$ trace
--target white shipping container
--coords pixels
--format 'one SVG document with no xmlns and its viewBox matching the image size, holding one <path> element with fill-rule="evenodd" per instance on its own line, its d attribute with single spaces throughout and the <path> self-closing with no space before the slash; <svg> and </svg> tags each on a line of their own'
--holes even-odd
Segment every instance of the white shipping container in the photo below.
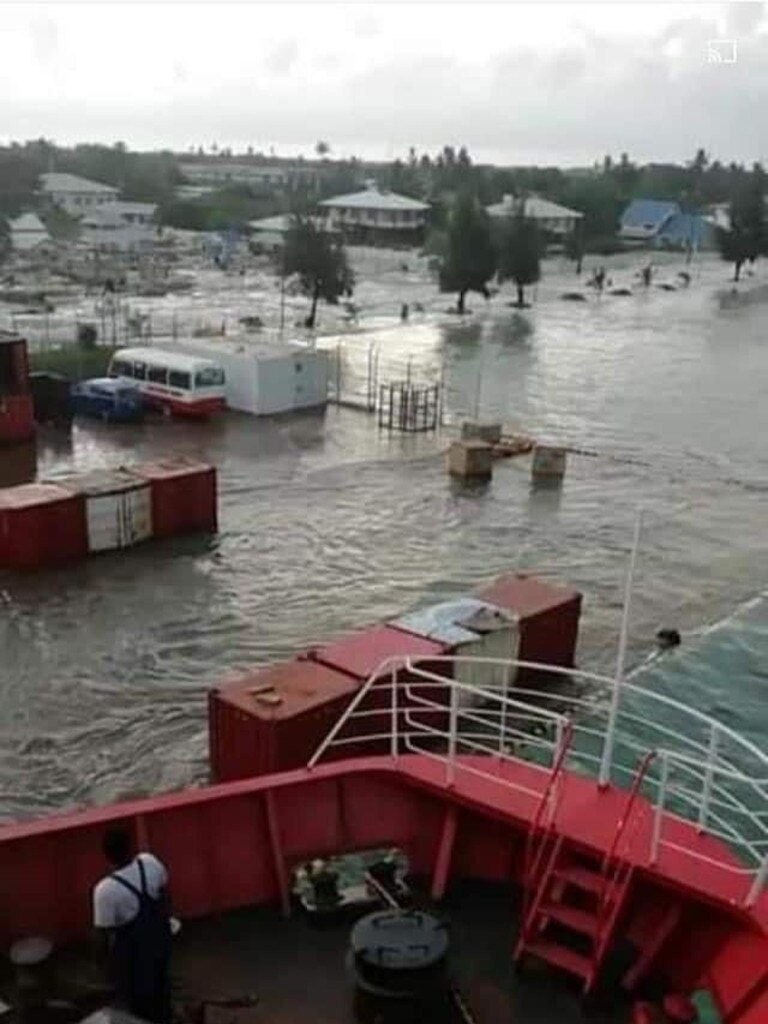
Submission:
<svg viewBox="0 0 768 1024">
<path fill-rule="evenodd" d="M 150 483 L 137 477 L 124 469 L 95 471 L 85 474 L 71 474 L 57 478 L 55 482 L 66 489 L 84 495 L 89 553 L 124 548 L 151 538 L 153 531 L 151 493 Z"/>
<path fill-rule="evenodd" d="M 179 350 L 217 361 L 224 369 L 226 380 L 225 390 L 227 407 L 255 415 L 270 415 L 326 405 L 328 394 L 328 357 L 325 351 L 298 345 L 284 344 L 255 344 L 247 342 L 181 342 Z"/>
</svg>

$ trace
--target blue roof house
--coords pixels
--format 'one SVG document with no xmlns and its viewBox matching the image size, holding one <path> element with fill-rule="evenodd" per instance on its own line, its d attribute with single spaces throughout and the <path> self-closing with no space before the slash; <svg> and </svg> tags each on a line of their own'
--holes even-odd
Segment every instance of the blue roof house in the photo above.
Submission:
<svg viewBox="0 0 768 1024">
<path fill-rule="evenodd" d="M 694 250 L 715 248 L 717 243 L 715 225 L 708 219 L 698 214 L 678 213 L 667 220 L 657 236 L 657 244 L 663 247 L 686 249 L 689 245 Z"/>
<path fill-rule="evenodd" d="M 684 249 L 689 246 L 694 249 L 713 248 L 716 243 L 714 223 L 697 213 L 684 213 L 676 202 L 653 200 L 633 200 L 621 215 L 619 237 L 627 241 L 648 244 L 659 248 Z"/>
<path fill-rule="evenodd" d="M 647 200 L 638 199 L 632 201 L 622 214 L 620 221 L 619 237 L 629 241 L 642 241 L 651 242 L 655 240 L 664 227 L 672 218 L 681 214 L 681 210 L 677 203 L 669 201 Z"/>
</svg>

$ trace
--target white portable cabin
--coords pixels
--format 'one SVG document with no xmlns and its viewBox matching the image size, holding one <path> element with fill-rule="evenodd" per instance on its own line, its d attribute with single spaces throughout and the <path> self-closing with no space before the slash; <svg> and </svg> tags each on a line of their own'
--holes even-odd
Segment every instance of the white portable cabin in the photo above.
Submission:
<svg viewBox="0 0 768 1024">
<path fill-rule="evenodd" d="M 259 416 L 325 406 L 328 395 L 328 361 L 327 352 L 298 345 L 218 341 L 213 343 L 197 342 L 185 342 L 178 346 L 182 351 L 215 360 L 224 369 L 226 380 L 226 403 L 229 408 Z"/>
</svg>

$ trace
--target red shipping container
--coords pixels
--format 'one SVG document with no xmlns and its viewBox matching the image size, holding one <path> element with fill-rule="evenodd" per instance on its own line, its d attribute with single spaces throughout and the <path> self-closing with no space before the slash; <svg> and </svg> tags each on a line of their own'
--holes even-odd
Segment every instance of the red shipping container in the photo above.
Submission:
<svg viewBox="0 0 768 1024">
<path fill-rule="evenodd" d="M 209 759 L 213 781 L 227 781 L 305 766 L 359 690 L 359 683 L 349 676 L 310 660 L 298 660 L 255 669 L 251 673 L 209 691 Z M 337 758 L 352 755 L 339 746 L 332 751 Z"/>
<path fill-rule="evenodd" d="M 35 435 L 35 427 L 32 396 L 30 394 L 6 395 L 0 394 L 0 443 L 17 443 L 32 439 Z"/>
<path fill-rule="evenodd" d="M 419 662 L 419 668 L 444 676 L 452 674 L 449 664 L 428 660 L 446 655 L 447 647 L 443 643 L 408 633 L 388 625 L 379 625 L 357 632 L 310 653 L 309 657 L 347 674 L 363 685 L 387 659 L 408 657 Z M 448 693 L 428 684 L 428 680 L 415 676 L 400 667 L 396 674 L 399 687 L 397 701 L 399 710 L 410 709 L 411 726 L 420 731 L 419 726 L 444 730 L 447 723 L 446 714 L 423 708 L 417 700 L 409 701 L 402 684 L 412 681 L 426 685 L 412 687 L 412 695 L 445 705 L 449 702 Z M 392 666 L 383 668 L 380 684 L 375 681 L 368 695 L 357 710 L 370 712 L 378 708 L 384 709 L 381 714 L 372 714 L 351 720 L 348 735 L 390 735 L 392 728 L 391 714 L 392 702 L 391 682 Z M 377 742 L 365 742 L 364 753 L 384 753 L 388 748 L 388 739 Z M 399 732 L 410 726 L 403 715 L 398 722 Z"/>
<path fill-rule="evenodd" d="M 35 433 L 33 406 L 29 386 L 26 341 L 12 332 L 0 331 L 0 443 L 14 443 L 31 439 Z"/>
<path fill-rule="evenodd" d="M 0 490 L 0 567 L 29 570 L 62 563 L 73 559 L 85 557 L 88 551 L 86 520 L 83 498 L 53 484 L 28 484 Z"/>
<path fill-rule="evenodd" d="M 520 660 L 572 668 L 575 659 L 582 595 L 574 590 L 520 574 L 502 576 L 478 592 L 479 598 L 513 613 L 517 617 L 520 636 L 518 654 Z"/>
<path fill-rule="evenodd" d="M 132 467 L 131 472 L 151 482 L 153 531 L 156 538 L 199 532 L 217 532 L 217 474 L 214 466 L 182 456 L 168 459 Z"/>
</svg>

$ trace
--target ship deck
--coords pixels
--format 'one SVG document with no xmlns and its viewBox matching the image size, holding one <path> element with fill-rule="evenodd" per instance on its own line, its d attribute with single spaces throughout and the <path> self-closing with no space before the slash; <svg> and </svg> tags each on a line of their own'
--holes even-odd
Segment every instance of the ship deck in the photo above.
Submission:
<svg viewBox="0 0 768 1024">
<path fill-rule="evenodd" d="M 173 959 L 173 986 L 177 1020 L 207 1024 L 355 1024 L 352 980 L 345 963 L 352 922 L 318 925 L 296 910 L 286 921 L 276 908 L 250 908 L 185 922 L 181 934 L 176 938 Z M 516 933 L 515 897 L 510 887 L 478 882 L 460 882 L 452 888 L 436 913 L 448 921 L 450 933 L 449 974 L 477 1024 L 624 1024 L 629 1013 L 626 997 L 616 998 L 609 985 L 589 1004 L 581 1002 L 578 982 L 538 961 L 529 961 L 522 970 L 513 970 L 511 953 Z M 84 947 L 77 947 L 65 971 L 93 981 L 93 958 Z M 221 1004 L 246 1002 L 253 997 L 256 1005 L 243 1009 Z M 455 1022 L 467 1020 L 456 1013 Z"/>
</svg>

